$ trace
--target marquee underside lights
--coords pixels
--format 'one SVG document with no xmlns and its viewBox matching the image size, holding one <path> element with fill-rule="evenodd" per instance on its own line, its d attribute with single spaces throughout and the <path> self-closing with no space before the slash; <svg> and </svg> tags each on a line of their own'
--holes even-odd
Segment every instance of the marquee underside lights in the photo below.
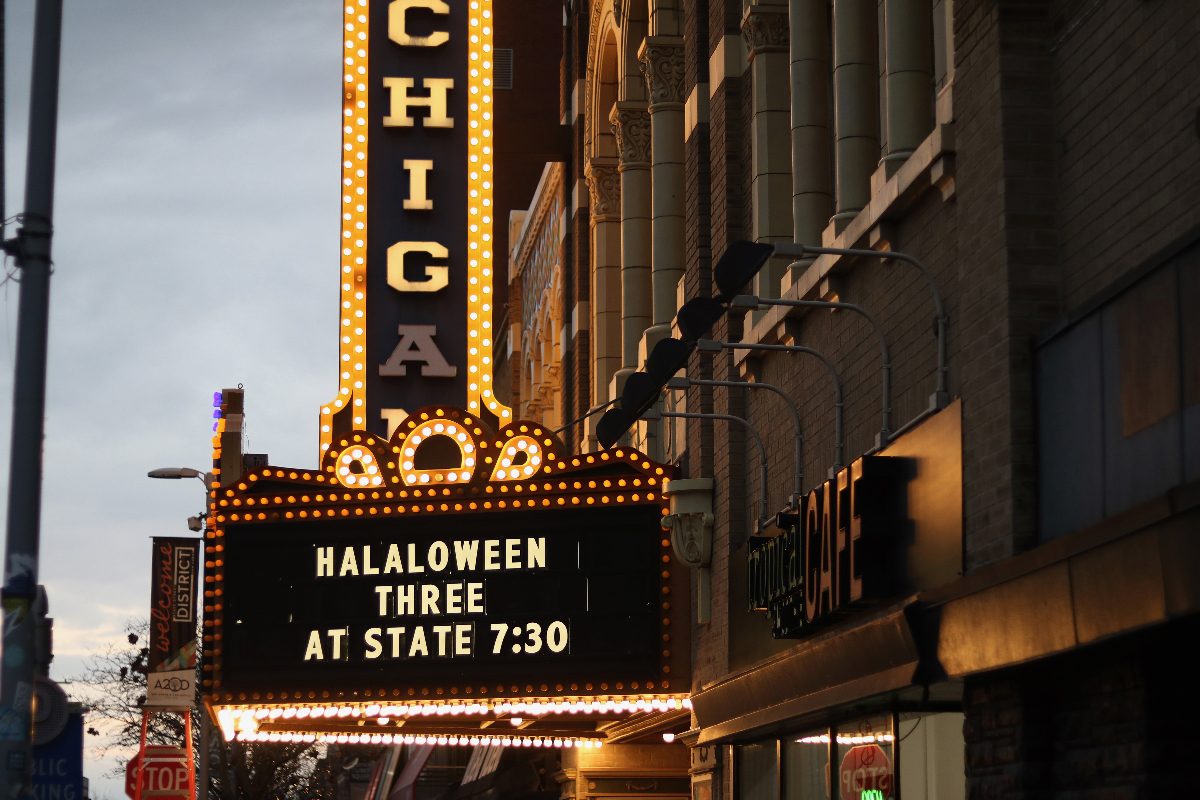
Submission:
<svg viewBox="0 0 1200 800">
<path fill-rule="evenodd" d="M 427 0 L 352 0 L 344 6 L 339 334 L 339 384 L 336 396 L 320 410 L 320 442 L 322 456 L 349 430 L 366 430 L 384 436 L 416 406 L 440 401 L 505 424 L 513 414 L 493 393 L 494 228 L 492 0 L 456 0 L 446 3 Z"/>
<path fill-rule="evenodd" d="M 599 747 L 603 739 L 596 726 L 641 714 L 670 714 L 686 722 L 691 702 L 683 697 L 658 696 L 616 700 L 479 703 L 315 705 L 214 706 L 218 726 L 227 740 L 256 741 L 336 741 L 340 743 L 385 743 L 567 747 Z"/>
<path fill-rule="evenodd" d="M 226 737 L 227 741 L 283 743 L 320 743 L 346 745 L 383 745 L 404 744 L 413 745 L 527 747 L 567 749 L 597 749 L 603 746 L 603 741 L 594 738 L 525 736 L 471 735 L 465 734 L 438 735 L 359 733 L 330 733 L 268 732 L 257 731 L 253 732 L 237 732 Z"/>
</svg>

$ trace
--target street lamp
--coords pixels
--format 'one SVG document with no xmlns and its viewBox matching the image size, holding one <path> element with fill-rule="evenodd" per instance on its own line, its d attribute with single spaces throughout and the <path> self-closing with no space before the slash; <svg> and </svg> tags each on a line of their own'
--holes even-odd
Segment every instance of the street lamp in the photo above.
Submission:
<svg viewBox="0 0 1200 800">
<path fill-rule="evenodd" d="M 209 787 L 208 777 L 209 765 L 209 742 L 211 735 L 211 726 L 207 711 L 202 707 L 200 717 L 200 732 L 199 761 L 196 784 L 197 788 L 197 800 L 207 800 Z M 175 480 L 193 478 L 200 480 L 205 485 L 205 505 L 207 510 L 208 492 L 211 487 L 213 479 L 212 473 L 188 467 L 177 468 L 158 468 L 148 471 L 147 476 L 151 478 Z M 188 517 L 188 529 L 197 532 L 201 530 L 208 511 L 204 510 L 198 515 Z"/>
<path fill-rule="evenodd" d="M 206 493 L 206 509 L 207 507 L 207 491 L 211 486 L 213 477 L 210 473 L 187 467 L 177 468 L 158 468 L 148 471 L 147 476 L 151 478 L 162 479 L 174 479 L 197 478 L 205 485 Z M 196 532 L 202 531 L 203 522 L 207 515 L 207 511 L 202 511 L 199 515 L 189 516 L 187 521 L 189 530 Z"/>
<path fill-rule="evenodd" d="M 186 467 L 179 467 L 177 468 L 158 468 L 150 470 L 147 474 L 149 478 L 164 479 L 173 479 L 198 478 L 208 487 L 212 478 L 212 474 L 192 468 Z"/>
</svg>

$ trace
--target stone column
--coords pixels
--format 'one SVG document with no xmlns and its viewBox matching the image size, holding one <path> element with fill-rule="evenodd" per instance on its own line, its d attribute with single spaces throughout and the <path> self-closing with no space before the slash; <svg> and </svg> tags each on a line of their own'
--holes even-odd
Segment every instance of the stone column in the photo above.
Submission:
<svg viewBox="0 0 1200 800">
<path fill-rule="evenodd" d="M 643 356 L 661 338 L 668 335 L 676 309 L 676 285 L 684 270 L 684 47 L 682 38 L 677 36 L 650 36 L 643 41 L 638 54 L 647 83 L 651 129 L 652 210 L 653 226 L 652 293 L 653 299 L 652 328 L 648 331 L 642 346 Z"/>
<path fill-rule="evenodd" d="M 793 236 L 791 160 L 789 132 L 790 93 L 788 65 L 788 23 L 786 6 L 766 3 L 752 3 L 744 14 L 741 28 L 750 62 L 752 82 L 752 232 L 754 240 L 760 242 L 791 241 Z M 780 297 L 780 278 L 789 259 L 772 259 L 755 276 L 754 293 L 761 297 Z"/>
<path fill-rule="evenodd" d="M 883 160 L 890 173 L 909 156 L 931 131 L 933 121 L 932 53 L 932 18 L 930 0 L 885 0 L 885 21 L 886 35 L 885 62 L 887 154 Z"/>
<path fill-rule="evenodd" d="M 876 0 L 833 0 L 835 121 L 836 197 L 835 223 L 843 225 L 868 204 L 870 196 L 870 177 L 879 160 L 878 89 L 876 22 L 877 10 Z"/>
<path fill-rule="evenodd" d="M 590 227 L 592 262 L 591 297 L 592 388 L 591 405 L 597 405 L 608 400 L 609 382 L 621 365 L 621 233 L 620 214 L 621 194 L 617 164 L 611 159 L 591 159 L 586 169 L 590 203 Z"/>
<path fill-rule="evenodd" d="M 820 245 L 823 231 L 833 213 L 833 198 L 829 108 L 829 33 L 828 0 L 789 0 L 791 98 L 792 205 L 794 242 Z"/>
<path fill-rule="evenodd" d="M 651 324 L 652 257 L 651 178 L 650 149 L 650 120 L 644 103 L 620 100 L 613 107 L 610 118 L 619 156 L 620 195 L 621 295 L 621 366 L 610 389 L 610 396 L 615 398 L 623 386 L 624 378 L 638 368 L 638 344 L 646 328 Z"/>
</svg>

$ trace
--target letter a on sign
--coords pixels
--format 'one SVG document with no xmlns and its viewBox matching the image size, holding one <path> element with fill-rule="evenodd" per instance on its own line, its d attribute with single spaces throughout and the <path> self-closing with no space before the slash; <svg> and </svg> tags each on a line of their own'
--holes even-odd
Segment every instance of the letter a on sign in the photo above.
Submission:
<svg viewBox="0 0 1200 800">
<path fill-rule="evenodd" d="M 420 373 L 424 377 L 453 377 L 457 375 L 457 368 L 448 363 L 434 342 L 437 333 L 435 325 L 399 325 L 400 340 L 386 362 L 379 366 L 379 375 L 386 377 L 401 377 L 407 375 L 405 363 L 414 362 L 422 364 Z"/>
</svg>

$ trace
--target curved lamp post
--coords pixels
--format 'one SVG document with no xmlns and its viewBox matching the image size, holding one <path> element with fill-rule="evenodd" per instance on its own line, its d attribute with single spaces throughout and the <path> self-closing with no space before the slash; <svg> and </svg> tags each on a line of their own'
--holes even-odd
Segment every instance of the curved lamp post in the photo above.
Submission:
<svg viewBox="0 0 1200 800">
<path fill-rule="evenodd" d="M 201 708 L 200 721 L 200 733 L 199 762 L 197 773 L 198 800 L 207 800 L 209 787 L 208 775 L 209 745 L 211 734 L 211 727 L 207 711 Z M 196 478 L 205 485 L 206 510 L 207 509 L 208 493 L 214 476 L 210 473 L 188 467 L 179 467 L 175 468 L 157 468 L 148 471 L 147 476 L 151 478 L 176 480 Z M 208 511 L 204 510 L 200 515 L 187 517 L 189 530 L 199 532 L 203 527 L 203 523 Z"/>
</svg>

